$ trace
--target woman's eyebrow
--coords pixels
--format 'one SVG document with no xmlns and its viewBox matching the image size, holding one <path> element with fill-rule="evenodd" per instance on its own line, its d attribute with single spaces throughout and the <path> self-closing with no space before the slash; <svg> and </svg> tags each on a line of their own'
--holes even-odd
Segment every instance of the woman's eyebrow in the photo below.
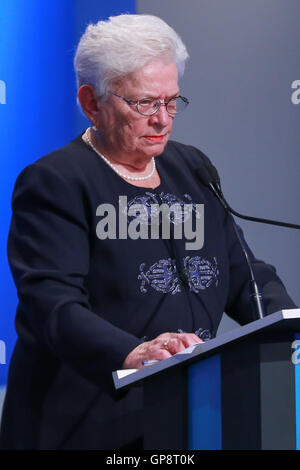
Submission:
<svg viewBox="0 0 300 470">
<path fill-rule="evenodd" d="M 153 95 L 149 93 L 149 94 L 146 93 L 142 96 L 144 97 L 139 98 L 139 100 L 146 99 L 155 99 L 159 100 L 161 98 L 158 96 L 153 96 Z M 166 99 L 171 99 L 180 95 L 180 90 L 179 90 L 175 93 L 167 96 Z"/>
</svg>

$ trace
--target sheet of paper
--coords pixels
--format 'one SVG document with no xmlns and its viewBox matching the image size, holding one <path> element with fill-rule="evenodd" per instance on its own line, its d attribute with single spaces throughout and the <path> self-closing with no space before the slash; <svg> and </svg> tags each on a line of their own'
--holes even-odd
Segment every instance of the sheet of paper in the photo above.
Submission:
<svg viewBox="0 0 300 470">
<path fill-rule="evenodd" d="M 199 344 L 195 344 L 187 348 L 182 351 L 175 354 L 175 356 L 177 355 L 188 354 L 192 353 L 196 347 L 200 344 L 202 343 L 197 343 Z"/>
<path fill-rule="evenodd" d="M 137 371 L 139 369 L 121 369 L 123 370 L 118 370 L 117 373 L 118 378 L 120 379 Z"/>
</svg>

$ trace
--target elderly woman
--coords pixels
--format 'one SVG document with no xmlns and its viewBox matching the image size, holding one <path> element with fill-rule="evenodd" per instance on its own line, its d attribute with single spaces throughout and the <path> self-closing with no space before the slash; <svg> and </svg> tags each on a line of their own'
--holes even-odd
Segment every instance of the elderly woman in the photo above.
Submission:
<svg viewBox="0 0 300 470">
<path fill-rule="evenodd" d="M 183 74 L 187 51 L 179 36 L 159 18 L 139 15 L 123 15 L 89 26 L 80 41 L 75 58 L 79 103 L 92 125 L 84 133 L 62 149 L 57 150 L 25 168 L 17 180 L 13 196 L 13 214 L 8 246 L 9 260 L 19 296 L 16 326 L 19 337 L 12 358 L 1 433 L 1 446 L 10 449 L 118 449 L 142 446 L 142 393 L 138 388 L 121 397 L 114 393 L 111 371 L 122 368 L 141 368 L 146 360 L 162 360 L 195 343 L 214 336 L 224 310 L 242 324 L 253 320 L 248 283 L 248 268 L 229 217 L 210 190 L 202 184 L 197 174 L 210 162 L 199 150 L 169 140 L 174 119 L 188 104 L 179 87 L 178 78 Z M 263 293 L 267 312 L 294 306 L 273 268 L 255 259 L 249 250 L 256 278 Z M 205 213 L 204 244 L 187 245 L 188 229 L 175 237 L 179 225 L 193 219 L 196 226 L 203 203 Z M 189 210 L 169 212 L 170 236 L 157 235 L 149 218 L 159 209 L 174 206 Z M 157 216 L 157 226 L 162 225 L 163 217 Z"/>
</svg>

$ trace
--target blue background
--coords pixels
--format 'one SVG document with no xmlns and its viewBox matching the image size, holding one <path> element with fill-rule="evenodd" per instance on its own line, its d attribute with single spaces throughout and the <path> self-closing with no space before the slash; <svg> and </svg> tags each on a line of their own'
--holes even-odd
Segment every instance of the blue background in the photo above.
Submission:
<svg viewBox="0 0 300 470">
<path fill-rule="evenodd" d="M 76 83 L 73 68 L 73 58 L 77 44 L 88 23 L 122 13 L 135 13 L 135 1 L 131 0 L 120 1 L 114 0 L 105 1 L 97 0 L 46 0 L 42 3 L 38 0 L 0 0 L 0 79 L 6 83 L 6 104 L 0 104 L 0 127 L 1 131 L 0 148 L 0 190 L 1 194 L 0 233 L 0 292 L 1 304 L 0 327 L 0 339 L 6 343 L 6 365 L 0 365 L 0 386 L 6 383 L 9 362 L 16 337 L 14 326 L 14 320 L 17 303 L 16 291 L 8 265 L 6 253 L 6 246 L 11 214 L 11 197 L 16 177 L 25 166 L 47 153 L 67 143 L 87 127 L 88 121 L 80 114 L 76 101 Z"/>
</svg>

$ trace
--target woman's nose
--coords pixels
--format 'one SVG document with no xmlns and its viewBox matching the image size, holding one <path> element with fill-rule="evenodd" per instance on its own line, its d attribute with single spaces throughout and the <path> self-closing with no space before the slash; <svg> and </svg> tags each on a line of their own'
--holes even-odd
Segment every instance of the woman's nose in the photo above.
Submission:
<svg viewBox="0 0 300 470">
<path fill-rule="evenodd" d="M 165 127 L 169 122 L 169 121 L 171 118 L 167 111 L 166 106 L 164 103 L 161 103 L 159 108 L 157 112 L 151 116 L 152 120 L 152 122 L 157 123 Z"/>
</svg>

